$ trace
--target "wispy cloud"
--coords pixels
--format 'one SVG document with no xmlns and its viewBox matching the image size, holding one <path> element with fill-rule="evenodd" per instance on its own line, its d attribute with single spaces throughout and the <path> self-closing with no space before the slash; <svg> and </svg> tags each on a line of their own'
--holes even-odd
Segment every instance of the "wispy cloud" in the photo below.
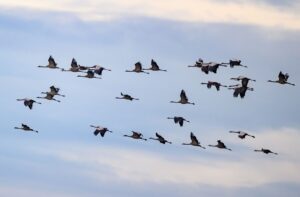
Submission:
<svg viewBox="0 0 300 197">
<path fill-rule="evenodd" d="M 16 0 L 6 1 L 0 0 L 0 8 L 3 10 L 19 10 L 15 13 L 21 14 L 20 10 L 25 10 L 41 13 L 46 12 L 56 12 L 72 14 L 84 21 L 103 21 L 120 19 L 133 16 L 152 17 L 162 19 L 186 22 L 207 23 L 227 23 L 253 25 L 265 27 L 272 27 L 296 30 L 300 30 L 300 16 L 299 12 L 300 4 L 295 2 L 292 6 L 281 7 L 273 6 L 269 3 L 264 3 L 255 1 L 224 1 L 204 0 L 200 1 L 196 0 L 187 0 L 183 2 L 179 0 L 152 1 L 148 0 L 139 1 L 135 0 L 124 1 L 116 0 L 107 1 L 103 0 L 91 0 L 82 2 L 65 0 L 61 1 L 39 1 L 35 0 L 23 1 Z"/>
</svg>

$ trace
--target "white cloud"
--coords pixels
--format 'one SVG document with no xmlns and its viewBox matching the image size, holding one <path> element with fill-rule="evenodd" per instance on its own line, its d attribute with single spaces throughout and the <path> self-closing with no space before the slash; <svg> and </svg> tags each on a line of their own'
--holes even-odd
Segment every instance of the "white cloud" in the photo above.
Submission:
<svg viewBox="0 0 300 197">
<path fill-rule="evenodd" d="M 121 19 L 125 17 L 136 16 L 144 16 L 177 21 L 203 23 L 226 23 L 256 25 L 266 27 L 272 27 L 296 30 L 300 30 L 300 15 L 298 11 L 300 7 L 299 3 L 283 8 L 272 6 L 270 4 L 247 1 L 225 1 L 227 2 L 208 0 L 187 0 L 183 2 L 179 0 L 149 1 L 151 0 L 131 0 L 127 1 L 113 0 L 108 1 L 102 0 L 91 0 L 82 2 L 66 0 L 58 1 L 46 1 L 30 0 L 26 1 L 14 0 L 8 1 L 0 0 L 0 9 L 9 11 L 18 10 L 17 14 L 21 14 L 20 10 L 29 10 L 35 12 L 58 12 L 72 14 L 85 21 L 104 21 L 117 19 Z"/>
<path fill-rule="evenodd" d="M 298 130 L 286 129 L 281 130 L 273 130 L 261 132 L 256 135 L 257 137 L 249 146 L 249 151 L 242 151 L 234 150 L 233 152 L 218 150 L 214 150 L 210 148 L 206 150 L 199 150 L 199 155 L 189 155 L 187 150 L 187 154 L 183 157 L 178 156 L 174 160 L 174 155 L 170 158 L 157 152 L 152 152 L 140 150 L 125 149 L 121 147 L 101 146 L 94 147 L 92 146 L 79 144 L 71 146 L 65 146 L 56 150 L 41 150 L 41 154 L 48 154 L 64 161 L 83 166 L 81 173 L 85 176 L 95 179 L 110 181 L 121 181 L 141 183 L 145 182 L 185 184 L 191 185 L 202 184 L 214 186 L 234 188 L 237 187 L 255 187 L 279 182 L 283 182 L 300 184 L 300 175 L 298 171 L 300 167 L 299 151 L 296 142 L 300 140 L 300 134 Z M 262 146 L 276 150 L 280 155 L 265 155 L 261 153 L 256 153 L 252 150 Z M 207 157 L 207 153 L 216 151 L 220 151 L 222 156 Z M 237 145 L 245 142 L 236 141 Z M 66 147 L 72 147 L 69 151 Z"/>
</svg>

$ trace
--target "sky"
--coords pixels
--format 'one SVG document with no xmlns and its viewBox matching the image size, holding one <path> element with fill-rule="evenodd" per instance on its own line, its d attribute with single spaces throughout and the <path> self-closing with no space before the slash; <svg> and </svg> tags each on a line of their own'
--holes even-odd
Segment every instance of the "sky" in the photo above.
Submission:
<svg viewBox="0 0 300 197">
<path fill-rule="evenodd" d="M 299 67 L 300 35 L 300 2 L 296 0 L 290 1 L 203 0 L 169 1 L 130 0 L 126 1 L 114 0 L 109 1 L 101 0 L 22 1 L 14 0 L 8 1 L 0 0 L 0 53 L 1 65 L 0 78 L 2 93 L 0 105 L 1 109 L 0 144 L 0 196 L 6 197 L 27 196 L 63 197 L 96 196 L 191 196 L 196 194 L 215 196 L 298 196 L 300 189 L 300 151 L 298 144 L 300 139 L 299 102 L 300 71 Z M 77 74 L 39 68 L 38 65 L 46 65 L 49 55 L 53 55 L 60 68 L 69 68 L 73 57 L 79 64 L 88 66 L 101 65 L 112 70 L 103 73 L 102 79 L 77 78 Z M 240 75 L 246 76 L 257 80 L 248 84 L 255 90 L 247 93 L 245 99 L 233 98 L 232 91 L 223 88 L 218 92 L 214 89 L 208 89 L 200 83 L 213 80 L 229 86 L 236 83 L 229 79 Z M 205 61 L 224 62 L 232 58 L 239 58 L 249 68 L 219 68 L 218 73 L 205 74 L 196 68 L 187 68 L 200 57 Z M 61 103 L 41 100 L 42 105 L 34 105 L 33 110 L 24 107 L 18 98 L 35 98 L 52 85 L 58 86 L 66 97 L 57 97 Z M 149 75 L 124 72 L 140 60 L 144 67 L 149 67 L 151 59 L 155 59 L 162 69 L 168 72 L 153 72 Z M 165 145 L 149 140 L 145 142 L 122 137 L 133 130 L 140 131 L 146 138 L 153 137 L 158 132 L 173 143 Z M 266 81 L 276 79 L 279 71 L 290 74 L 289 80 L 297 86 L 273 84 Z M 104 138 L 94 136 L 90 124 L 108 127 L 114 133 L 107 133 Z M 170 104 L 170 100 L 177 100 L 182 89 L 186 91 L 188 97 L 195 105 Z M 206 149 L 180 145 L 190 142 L 190 132 L 194 133 Z M 169 116 L 182 116 L 191 121 L 181 127 L 168 120 Z M 228 130 L 242 130 L 254 135 L 256 139 L 248 138 L 242 140 Z M 132 102 L 114 99 L 123 91 L 141 100 Z M 14 130 L 23 122 L 38 130 L 39 134 Z M 215 143 L 220 138 L 233 152 L 207 147 Z M 280 155 L 267 155 L 252 151 L 263 147 L 271 149 Z"/>
</svg>

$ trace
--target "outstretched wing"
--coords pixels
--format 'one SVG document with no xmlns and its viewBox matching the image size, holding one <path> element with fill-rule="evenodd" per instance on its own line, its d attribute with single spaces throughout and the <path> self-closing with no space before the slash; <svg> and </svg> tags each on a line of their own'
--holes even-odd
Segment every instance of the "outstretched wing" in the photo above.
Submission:
<svg viewBox="0 0 300 197">
<path fill-rule="evenodd" d="M 285 76 L 280 70 L 278 77 L 279 80 L 284 81 L 285 80 Z"/>
<path fill-rule="evenodd" d="M 180 96 L 181 100 L 185 100 L 188 101 L 188 99 L 184 90 L 182 90 L 180 94 Z"/>
<path fill-rule="evenodd" d="M 159 66 L 158 66 L 157 62 L 152 59 L 151 61 L 151 65 L 153 70 L 159 70 Z"/>
<path fill-rule="evenodd" d="M 76 62 L 75 58 L 73 58 L 71 64 L 72 69 L 73 68 L 77 68 L 78 67 L 77 60 Z"/>
<path fill-rule="evenodd" d="M 135 63 L 135 69 L 138 70 L 142 70 L 142 64 L 140 62 L 136 62 L 138 63 Z"/>
<path fill-rule="evenodd" d="M 57 64 L 52 56 L 50 54 L 50 58 L 49 56 L 48 61 L 49 65 L 56 66 Z"/>
<path fill-rule="evenodd" d="M 161 139 L 163 139 L 163 137 L 159 134 L 156 132 L 156 136 Z"/>
<path fill-rule="evenodd" d="M 199 143 L 195 135 L 191 132 L 190 137 L 192 141 L 193 142 L 197 144 L 199 144 Z"/>
</svg>

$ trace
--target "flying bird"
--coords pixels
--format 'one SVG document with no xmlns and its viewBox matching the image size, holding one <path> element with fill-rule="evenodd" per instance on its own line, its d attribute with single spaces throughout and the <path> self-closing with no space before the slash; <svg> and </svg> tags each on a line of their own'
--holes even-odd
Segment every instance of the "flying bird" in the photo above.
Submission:
<svg viewBox="0 0 300 197">
<path fill-rule="evenodd" d="M 272 150 L 262 148 L 259 150 L 253 150 L 256 152 L 261 152 L 267 154 L 271 153 L 272 154 L 278 155 L 279 154 L 271 151 Z"/>
<path fill-rule="evenodd" d="M 216 86 L 215 87 L 218 92 L 220 89 L 220 87 L 228 87 L 226 86 L 221 84 L 221 83 L 213 81 L 207 81 L 209 82 L 205 83 L 204 82 L 200 84 L 205 85 L 206 85 L 209 90 L 212 86 Z"/>
<path fill-rule="evenodd" d="M 208 74 L 209 72 L 209 63 L 205 63 L 204 64 L 203 59 L 199 58 L 194 65 L 191 66 L 190 64 L 188 67 L 193 67 L 200 68 L 202 72 L 205 72 L 203 73 Z"/>
<path fill-rule="evenodd" d="M 242 86 L 247 87 L 249 82 L 249 81 L 253 81 L 256 82 L 256 80 L 248 78 L 249 77 L 240 76 L 235 78 L 229 78 L 232 80 L 241 81 Z M 233 86 L 229 86 L 229 87 L 233 87 L 238 85 L 231 85 Z"/>
<path fill-rule="evenodd" d="M 33 106 L 34 103 L 41 104 L 43 104 L 32 99 L 25 98 L 23 99 L 17 99 L 17 101 L 24 101 L 23 104 L 24 102 L 24 106 L 26 106 L 31 110 Z"/>
<path fill-rule="evenodd" d="M 58 69 L 59 69 L 61 68 L 57 67 L 57 64 L 52 56 L 50 54 L 50 57 L 48 59 L 48 65 L 43 66 L 39 65 L 38 67 L 43 68 Z"/>
<path fill-rule="evenodd" d="M 14 127 L 14 129 L 18 129 L 26 131 L 32 131 L 38 133 L 38 131 L 36 130 L 34 130 L 27 125 L 22 123 L 21 126 L 23 127 Z"/>
<path fill-rule="evenodd" d="M 230 65 L 231 69 L 232 68 L 236 66 L 245 67 L 247 68 L 247 66 L 241 64 L 241 60 L 237 59 L 230 59 L 228 63 L 222 63 L 220 64 Z"/>
<path fill-rule="evenodd" d="M 95 128 L 97 129 L 94 131 L 94 135 L 97 136 L 99 134 L 102 136 L 100 137 L 104 137 L 104 136 L 106 132 L 111 132 L 112 134 L 112 131 L 111 131 L 107 128 L 99 126 L 90 125 L 90 127 Z"/>
<path fill-rule="evenodd" d="M 149 139 L 156 140 L 163 144 L 170 143 L 168 144 L 172 144 L 173 143 L 168 141 L 159 134 L 156 132 L 156 137 L 158 138 L 154 138 L 150 137 Z"/>
<path fill-rule="evenodd" d="M 37 97 L 37 98 L 49 100 L 53 100 L 57 102 L 61 102 L 60 101 L 54 98 L 54 95 L 48 92 L 47 92 L 45 97 Z"/>
<path fill-rule="evenodd" d="M 102 73 L 104 70 L 108 71 L 112 71 L 109 69 L 107 69 L 101 66 L 97 65 L 96 64 L 94 69 L 93 69 L 96 74 L 101 75 L 102 75 Z"/>
<path fill-rule="evenodd" d="M 86 75 L 79 75 L 76 77 L 83 77 L 91 79 L 94 78 L 101 79 L 101 77 L 97 77 L 95 76 L 95 72 L 91 70 L 88 70 L 86 73 Z"/>
<path fill-rule="evenodd" d="M 156 61 L 152 59 L 151 62 L 151 67 L 147 69 L 142 69 L 145 70 L 160 71 L 165 71 L 165 72 L 168 70 L 164 70 L 160 69 Z"/>
<path fill-rule="evenodd" d="M 190 104 L 195 105 L 195 103 L 192 103 L 188 101 L 188 97 L 187 97 L 185 92 L 183 89 L 180 94 L 180 100 L 178 101 L 170 101 L 170 103 L 175 103 L 186 104 Z"/>
<path fill-rule="evenodd" d="M 210 72 L 217 73 L 217 71 L 220 66 L 227 67 L 226 65 L 218 63 L 213 62 L 209 62 L 208 65 L 208 69 Z"/>
<path fill-rule="evenodd" d="M 175 124 L 177 124 L 178 123 L 182 128 L 184 121 L 186 122 L 191 122 L 182 117 L 176 116 L 174 117 L 169 117 L 166 119 L 173 119 Z"/>
<path fill-rule="evenodd" d="M 78 65 L 76 60 L 75 59 L 74 57 L 71 62 L 71 66 L 68 70 L 62 69 L 60 70 L 62 71 L 77 72 L 82 72 L 79 65 Z"/>
<path fill-rule="evenodd" d="M 143 71 L 142 66 L 143 65 L 139 62 L 138 62 L 136 63 L 135 64 L 135 68 L 132 70 L 127 70 L 124 72 L 133 72 L 140 73 L 151 74 L 148 72 Z"/>
<path fill-rule="evenodd" d="M 205 147 L 201 146 L 200 143 L 194 134 L 191 132 L 190 135 L 191 142 L 189 143 L 182 143 L 182 145 L 188 145 L 197 146 L 202 148 L 205 149 Z"/>
<path fill-rule="evenodd" d="M 294 86 L 296 85 L 287 81 L 289 77 L 288 73 L 284 74 L 280 71 L 278 76 L 278 80 L 272 81 L 274 80 L 268 80 L 268 82 L 270 82 L 282 84 L 288 84 Z"/>
<path fill-rule="evenodd" d="M 207 145 L 211 147 L 216 147 L 222 149 L 228 149 L 226 150 L 233 151 L 231 149 L 227 148 L 225 144 L 220 140 L 217 140 L 217 145 Z"/>
<path fill-rule="evenodd" d="M 148 140 L 142 137 L 144 136 L 139 132 L 132 131 L 132 135 L 128 136 L 130 135 L 124 135 L 124 137 L 129 137 L 135 139 L 140 139 L 146 141 Z"/>
<path fill-rule="evenodd" d="M 54 95 L 52 96 L 57 96 L 55 95 L 65 97 L 65 95 L 59 94 L 60 88 L 58 88 L 52 85 L 51 87 L 50 85 L 50 92 L 40 92 L 43 94 L 47 94 L 48 93 Z"/>
<path fill-rule="evenodd" d="M 127 94 L 123 94 L 121 91 L 121 96 L 123 97 L 116 97 L 116 99 L 123 99 L 132 101 L 133 100 L 140 100 L 138 98 L 134 98 L 131 96 Z"/>
<path fill-rule="evenodd" d="M 254 138 L 256 137 L 254 136 L 242 131 L 229 131 L 229 133 L 237 133 L 239 138 L 241 139 L 245 139 L 246 135 L 247 136 Z"/>
<path fill-rule="evenodd" d="M 254 89 L 249 87 L 239 86 L 237 87 L 231 87 L 227 89 L 232 89 L 234 90 L 233 97 L 236 97 L 241 96 L 239 97 L 243 99 L 245 96 L 247 90 L 252 91 L 254 91 Z"/>
</svg>

